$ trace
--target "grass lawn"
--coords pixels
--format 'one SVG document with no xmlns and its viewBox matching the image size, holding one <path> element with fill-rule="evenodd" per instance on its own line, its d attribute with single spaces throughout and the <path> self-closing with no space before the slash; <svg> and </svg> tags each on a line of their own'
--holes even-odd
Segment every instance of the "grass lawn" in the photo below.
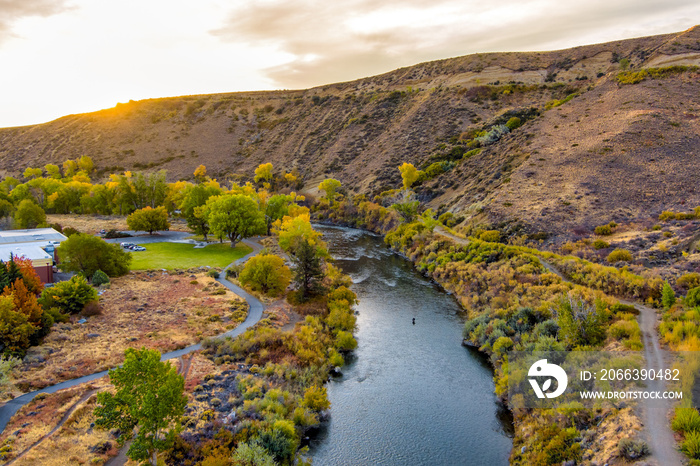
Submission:
<svg viewBox="0 0 700 466">
<path fill-rule="evenodd" d="M 188 268 L 206 265 L 214 267 L 223 267 L 251 252 L 252 248 L 240 244 L 232 249 L 229 243 L 219 244 L 211 244 L 203 248 L 196 249 L 190 244 L 163 242 L 158 243 L 143 244 L 147 251 L 131 251 L 133 259 L 131 266 L 131 270 Z"/>
</svg>

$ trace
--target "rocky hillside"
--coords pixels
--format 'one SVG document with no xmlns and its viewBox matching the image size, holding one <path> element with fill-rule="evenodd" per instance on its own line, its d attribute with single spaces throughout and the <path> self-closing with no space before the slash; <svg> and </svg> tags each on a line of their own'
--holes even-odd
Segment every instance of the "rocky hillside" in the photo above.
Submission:
<svg viewBox="0 0 700 466">
<path fill-rule="evenodd" d="M 700 188 L 697 183 L 700 170 L 700 74 L 691 66 L 700 65 L 700 26 L 680 33 L 606 43 L 553 52 L 478 54 L 421 64 L 366 79 L 297 91 L 253 92 L 179 97 L 131 102 L 94 113 L 67 116 L 42 125 L 0 129 L 0 174 L 17 176 L 26 166 L 41 166 L 89 154 L 103 174 L 114 171 L 167 169 L 170 179 L 188 179 L 200 163 L 215 177 L 250 177 L 258 164 L 271 161 L 277 169 L 299 169 L 309 190 L 325 177 L 336 177 L 352 192 L 376 193 L 400 186 L 397 166 L 405 161 L 427 169 L 433 162 L 432 177 L 417 188 L 420 197 L 434 207 L 467 213 L 481 213 L 494 221 L 522 222 L 528 229 L 562 232 L 611 220 L 632 219 L 670 207 L 680 210 L 700 204 Z M 632 84 L 619 84 L 618 72 L 682 65 L 692 67 Z M 522 126 L 493 138 L 488 134 L 514 116 L 521 118 Z"/>
</svg>

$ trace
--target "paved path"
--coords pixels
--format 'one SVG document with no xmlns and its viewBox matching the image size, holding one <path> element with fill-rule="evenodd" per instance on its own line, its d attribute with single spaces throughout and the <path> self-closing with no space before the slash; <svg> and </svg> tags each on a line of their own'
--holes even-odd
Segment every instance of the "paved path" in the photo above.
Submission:
<svg viewBox="0 0 700 466">
<path fill-rule="evenodd" d="M 102 371 L 97 373 L 66 381 L 32 392 L 24 394 L 5 403 L 0 409 L 0 434 L 2 432 L 11 418 L 19 409 L 30 401 L 39 393 L 54 393 L 60 390 L 73 387 L 77 385 L 95 380 L 107 375 L 109 371 Z M 225 268 L 217 281 L 247 301 L 249 305 L 249 311 L 245 320 L 235 328 L 214 338 L 236 337 L 255 324 L 261 319 L 265 306 L 256 298 L 237 286 L 225 280 Z M 161 360 L 167 360 L 179 357 L 201 349 L 201 342 L 178 350 L 163 354 Z M 254 249 L 252 252 L 229 265 L 226 269 L 234 265 L 243 263 L 264 248 L 259 243 L 245 239 L 244 243 Z"/>
</svg>

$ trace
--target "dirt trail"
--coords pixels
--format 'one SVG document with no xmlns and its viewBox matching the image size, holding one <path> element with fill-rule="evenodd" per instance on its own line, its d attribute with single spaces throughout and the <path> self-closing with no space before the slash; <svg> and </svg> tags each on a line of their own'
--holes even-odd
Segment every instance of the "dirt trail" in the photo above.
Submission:
<svg viewBox="0 0 700 466">
<path fill-rule="evenodd" d="M 646 438 L 651 450 L 651 456 L 646 459 L 648 464 L 657 464 L 661 466 L 670 466 L 684 464 L 683 457 L 676 447 L 676 443 L 673 433 L 670 428 L 670 417 L 672 404 L 670 400 L 644 400 L 640 403 Z M 670 367 L 667 361 L 668 355 L 660 347 L 657 328 L 659 321 L 659 317 L 654 309 L 639 303 L 620 299 L 621 303 L 635 306 L 639 311 L 639 323 L 642 334 L 646 364 L 646 369 L 652 369 L 656 371 Z M 435 232 L 454 241 L 458 244 L 465 245 L 469 244 L 469 240 L 458 237 L 446 231 L 441 227 L 435 227 Z M 540 261 L 547 270 L 567 282 L 572 282 L 551 264 L 540 257 Z M 648 391 L 665 391 L 666 382 L 654 380 L 647 383 Z"/>
<path fill-rule="evenodd" d="M 14 463 L 34 448 L 50 437 L 63 426 L 77 408 L 90 398 L 94 394 L 99 390 L 93 389 L 84 395 L 72 405 L 59 421 L 59 423 L 49 432 L 40 438 L 14 458 L 5 464 L 8 466 Z"/>
<path fill-rule="evenodd" d="M 661 466 L 683 465 L 683 457 L 677 449 L 673 433 L 670 428 L 670 416 L 672 405 L 671 400 L 642 400 L 640 404 L 646 439 L 651 448 L 651 455 L 648 459 L 648 463 L 653 462 Z M 631 305 L 639 310 L 639 324 L 642 335 L 646 368 L 658 371 L 671 367 L 666 362 L 668 355 L 660 347 L 657 330 L 659 319 L 655 309 L 636 302 L 619 299 L 622 304 Z M 664 391 L 666 386 L 665 382 L 661 380 L 647 381 L 647 387 L 649 391 Z M 547 270 L 557 275 L 565 281 L 571 281 L 552 265 L 540 257 L 540 261 Z"/>
</svg>

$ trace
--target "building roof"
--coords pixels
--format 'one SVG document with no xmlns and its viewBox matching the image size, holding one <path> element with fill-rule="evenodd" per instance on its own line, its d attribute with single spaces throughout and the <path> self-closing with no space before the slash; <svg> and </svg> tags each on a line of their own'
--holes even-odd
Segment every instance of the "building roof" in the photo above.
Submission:
<svg viewBox="0 0 700 466">
<path fill-rule="evenodd" d="M 46 259 L 52 259 L 52 256 L 45 252 L 41 247 L 34 245 L 24 245 L 20 246 L 10 245 L 0 245 L 0 261 L 6 262 L 10 260 L 11 255 L 14 257 L 24 257 L 32 261 Z"/>
<path fill-rule="evenodd" d="M 4 230 L 0 231 L 0 245 L 5 245 L 19 243 L 48 242 L 46 241 L 61 242 L 67 239 L 67 237 L 52 228 L 40 228 L 38 229 L 10 230 Z"/>
</svg>

